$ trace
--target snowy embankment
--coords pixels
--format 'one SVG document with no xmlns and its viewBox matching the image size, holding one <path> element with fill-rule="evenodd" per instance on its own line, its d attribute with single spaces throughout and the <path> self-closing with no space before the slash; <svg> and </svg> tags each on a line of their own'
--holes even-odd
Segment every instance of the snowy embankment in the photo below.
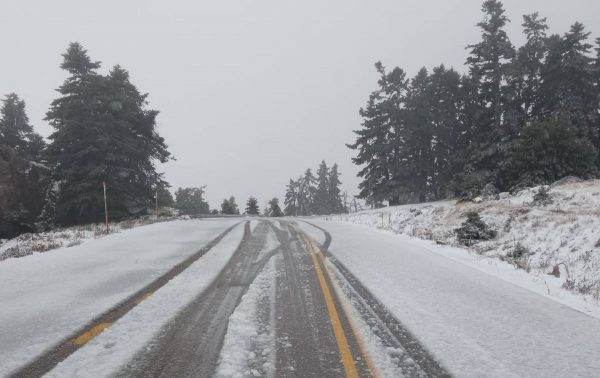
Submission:
<svg viewBox="0 0 600 378">
<path fill-rule="evenodd" d="M 164 222 L 140 227 L 68 248 L 60 248 L 53 251 L 0 262 L 0 341 L 0 377 L 5 375 L 34 358 L 42 352 L 142 288 L 197 251 L 239 220 L 226 219 L 222 220 L 196 220 Z M 184 275 L 179 276 L 133 310 L 112 327 L 133 322 L 145 329 L 137 329 L 144 338 L 158 326 L 155 322 L 145 318 L 141 320 L 139 311 L 145 309 L 146 318 L 167 318 L 177 307 L 171 303 L 198 294 L 196 283 L 204 284 L 220 271 L 219 264 L 224 265 L 239 243 L 244 228 L 239 226 L 206 255 L 191 266 L 184 273 L 195 272 L 195 285 L 188 284 Z M 103 355 L 111 355 L 112 350 L 122 350 L 125 344 L 133 354 L 133 342 L 140 338 L 131 337 L 131 343 L 103 343 Z M 90 348 L 108 337 L 115 338 L 118 333 L 107 330 L 90 344 Z M 76 353 L 87 353 L 88 345 Z M 188 288 L 194 292 L 186 297 Z M 198 274 L 206 278 L 197 280 Z M 82 371 L 81 376 L 90 376 Z"/>
<path fill-rule="evenodd" d="M 493 240 L 476 242 L 467 248 L 489 264 L 504 265 L 499 260 L 530 273 L 536 280 L 544 282 L 550 295 L 561 295 L 559 287 L 596 301 L 600 300 L 600 180 L 589 181 L 558 183 L 550 187 L 551 205 L 534 204 L 533 198 L 540 188 L 533 188 L 510 195 L 504 192 L 495 199 L 461 203 L 453 200 L 385 208 L 349 214 L 324 217 L 329 221 L 340 221 L 360 224 L 412 237 L 433 241 L 437 243 L 463 247 L 458 242 L 454 230 L 462 225 L 468 211 L 478 211 L 485 223 L 499 233 Z"/>
<path fill-rule="evenodd" d="M 56 229 L 51 231 L 34 233 L 25 233 L 11 239 L 5 240 L 0 239 L 0 261 L 11 258 L 17 258 L 27 256 L 35 253 L 48 251 L 63 247 L 71 247 L 79 245 L 87 241 L 100 238 L 108 235 L 121 232 L 132 228 L 155 223 L 169 221 L 176 219 L 175 217 L 162 217 L 158 219 L 154 216 L 147 216 L 139 218 L 109 223 L 109 231 L 107 234 L 105 223 L 88 224 Z"/>
</svg>

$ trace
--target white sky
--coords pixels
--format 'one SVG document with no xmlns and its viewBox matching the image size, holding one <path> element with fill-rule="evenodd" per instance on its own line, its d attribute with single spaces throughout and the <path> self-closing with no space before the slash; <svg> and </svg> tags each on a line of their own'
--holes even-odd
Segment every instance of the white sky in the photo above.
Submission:
<svg viewBox="0 0 600 378">
<path fill-rule="evenodd" d="M 208 185 L 207 196 L 212 207 L 218 207 L 223 198 L 233 194 L 241 206 L 252 193 L 262 203 L 274 196 L 283 197 L 285 183 L 309 167 L 315 168 L 322 159 L 340 164 L 345 189 L 352 195 L 357 193 L 356 169 L 350 160 L 354 153 L 344 146 L 353 140 L 352 130 L 361 126 L 358 111 L 376 85 L 375 61 L 380 60 L 388 67 L 400 66 L 413 76 L 421 66 L 431 67 L 442 62 L 461 71 L 466 57 L 465 45 L 479 41 L 479 32 L 474 25 L 481 19 L 480 0 L 285 1 L 279 0 L 187 1 L 183 0 L 157 1 L 106 0 L 93 2 L 58 0 L 48 1 L 0 0 L 0 33 L 3 37 L 0 64 L 0 95 L 15 92 L 26 100 L 30 120 L 42 135 L 47 136 L 52 130 L 42 119 L 66 74 L 58 67 L 69 41 L 81 41 L 93 59 L 103 61 L 102 73 L 118 63 L 130 71 L 132 81 L 143 92 L 149 92 L 150 107 L 160 111 L 159 130 L 177 159 L 161 167 L 172 187 Z M 600 36 L 600 0 L 505 0 L 505 7 L 512 22 L 507 29 L 514 44 L 521 44 L 521 14 L 537 11 L 548 18 L 551 32 L 564 33 L 575 20 L 583 22 L 594 37 Z"/>
</svg>

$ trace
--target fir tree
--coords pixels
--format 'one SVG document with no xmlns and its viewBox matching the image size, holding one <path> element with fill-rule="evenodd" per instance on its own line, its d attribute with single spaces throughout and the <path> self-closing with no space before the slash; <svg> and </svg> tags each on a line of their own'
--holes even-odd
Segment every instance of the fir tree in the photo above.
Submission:
<svg viewBox="0 0 600 378">
<path fill-rule="evenodd" d="M 221 214 L 234 215 L 238 215 L 240 214 L 239 209 L 234 196 L 232 196 L 228 199 L 224 199 L 221 205 Z"/>
<path fill-rule="evenodd" d="M 501 121 L 508 108 L 505 88 L 503 83 L 507 76 L 507 66 L 516 53 L 504 29 L 505 25 L 509 21 L 505 14 L 502 3 L 496 0 L 488 0 L 483 3 L 484 20 L 478 23 L 482 33 L 482 39 L 478 44 L 469 45 L 470 55 L 466 60 L 474 80 L 478 83 L 480 100 L 483 106 L 475 121 L 472 133 L 473 140 L 470 146 L 469 156 L 471 173 L 464 171 L 464 175 L 475 175 L 476 178 L 467 178 L 467 181 L 486 183 L 495 183 L 499 163 L 502 159 L 509 143 L 514 134 L 515 126 Z"/>
<path fill-rule="evenodd" d="M 328 189 L 329 183 L 329 169 L 324 161 L 322 161 L 319 166 L 317 173 L 317 185 L 315 195 L 314 205 L 316 214 L 326 214 L 330 213 L 329 202 L 329 193 Z"/>
<path fill-rule="evenodd" d="M 358 151 L 356 157 L 351 160 L 356 164 L 364 166 L 357 174 L 364 180 L 359 184 L 360 192 L 359 197 L 377 202 L 387 200 L 391 204 L 398 204 L 400 196 L 398 185 L 402 180 L 395 168 L 398 161 L 402 159 L 405 153 L 405 142 L 398 136 L 403 134 L 404 123 L 402 119 L 402 110 L 405 100 L 408 84 L 404 71 L 397 67 L 388 74 L 381 62 L 376 62 L 375 67 L 380 76 L 378 83 L 379 88 L 370 94 L 366 107 L 360 109 L 359 113 L 363 120 L 361 129 L 353 131 L 356 135 L 356 142 L 346 145 L 352 149 Z"/>
<path fill-rule="evenodd" d="M 284 215 L 283 214 L 279 206 L 279 199 L 277 198 L 272 198 L 268 203 L 268 215 L 271 217 L 281 217 Z"/>
<path fill-rule="evenodd" d="M 196 188 L 192 187 L 188 188 L 179 188 L 175 194 L 175 208 L 179 210 L 183 214 L 193 215 L 209 213 L 209 206 L 204 198 L 205 190 L 204 192 L 205 187 Z"/>
<path fill-rule="evenodd" d="M 33 127 L 30 125 L 28 117 L 25 110 L 25 103 L 16 93 L 11 93 L 2 100 L 2 105 L 0 109 L 0 144 L 4 144 L 17 151 L 19 155 L 28 160 L 39 162 L 42 158 L 42 152 L 45 147 L 45 143 L 42 137 L 34 131 Z"/>
<path fill-rule="evenodd" d="M 155 162 L 166 162 L 170 156 L 164 141 L 155 130 L 157 111 L 145 109 L 146 99 L 130 82 L 126 71 L 117 66 L 105 77 L 97 73 L 100 63 L 91 60 L 81 45 L 72 42 L 64 55 L 61 67 L 71 75 L 58 90 L 62 96 L 53 101 L 46 117 L 55 130 L 50 137 L 51 142 L 48 148 L 48 158 L 54 167 L 55 178 L 60 187 L 56 204 L 57 221 L 62 224 L 81 223 L 101 220 L 103 216 L 102 182 L 106 182 L 109 193 L 109 212 L 114 219 L 128 215 L 133 207 L 145 206 L 153 202 L 155 187 L 167 187 L 166 183 L 156 171 Z"/>
<path fill-rule="evenodd" d="M 299 207 L 299 182 L 294 181 L 291 178 L 286 188 L 286 192 L 284 202 L 285 207 L 284 210 L 284 214 L 288 216 L 296 216 L 300 214 Z"/>
<path fill-rule="evenodd" d="M 521 136 L 517 139 L 511 148 L 503 168 L 502 172 L 508 187 L 525 187 L 551 183 L 564 177 L 571 175 L 583 178 L 591 178 L 597 175 L 596 159 L 597 151 L 589 140 L 578 135 L 577 129 L 573 127 L 567 118 L 532 124 L 524 129 Z"/>
<path fill-rule="evenodd" d="M 311 169 L 308 168 L 302 177 L 298 178 L 297 182 L 298 190 L 298 198 L 297 203 L 299 214 L 304 216 L 309 215 L 314 213 L 315 204 L 316 188 L 316 179 L 313 174 Z"/>
<path fill-rule="evenodd" d="M 339 187 L 341 185 L 341 181 L 339 180 L 340 174 L 338 171 L 338 165 L 334 164 L 329 172 L 328 183 L 328 206 L 329 212 L 334 213 L 340 213 L 345 212 L 345 208 L 342 202 L 341 191 Z"/>
<path fill-rule="evenodd" d="M 258 202 L 256 198 L 252 196 L 250 196 L 247 201 L 245 210 L 247 215 L 259 215 L 260 211 L 259 212 Z"/>
</svg>

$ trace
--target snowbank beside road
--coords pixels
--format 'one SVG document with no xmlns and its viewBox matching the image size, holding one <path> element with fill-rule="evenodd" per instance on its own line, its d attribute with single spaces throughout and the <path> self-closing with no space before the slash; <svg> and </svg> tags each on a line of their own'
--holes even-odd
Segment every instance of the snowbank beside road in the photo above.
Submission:
<svg viewBox="0 0 600 378">
<path fill-rule="evenodd" d="M 413 237 L 434 241 L 441 244 L 458 245 L 454 230 L 462 225 L 468 211 L 478 211 L 485 223 L 498 231 L 498 235 L 495 239 L 474 244 L 470 249 L 480 256 L 503 260 L 527 271 L 538 279 L 551 281 L 554 286 L 547 289 L 552 291 L 557 282 L 559 287 L 600 301 L 600 179 L 581 182 L 573 182 L 555 185 L 550 188 L 550 197 L 553 203 L 545 206 L 533 204 L 533 198 L 540 188 L 524 190 L 514 195 L 500 194 L 499 199 L 460 203 L 451 200 L 429 203 L 393 207 L 325 217 L 325 219 L 361 224 Z M 521 257 L 511 257 L 520 247 Z"/>
<path fill-rule="evenodd" d="M 118 234 L 114 234 L 73 247 L 56 249 L 52 253 L 36 254 L 17 259 L 8 259 L 0 263 L 0 377 L 34 358 L 45 350 L 140 289 L 201 248 L 238 220 L 224 220 L 198 220 L 165 222 L 140 227 Z"/>
</svg>

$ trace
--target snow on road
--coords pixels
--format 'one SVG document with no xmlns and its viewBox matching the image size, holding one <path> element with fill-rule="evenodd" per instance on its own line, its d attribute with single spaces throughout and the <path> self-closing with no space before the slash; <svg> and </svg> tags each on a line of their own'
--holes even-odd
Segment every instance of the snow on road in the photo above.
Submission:
<svg viewBox="0 0 600 378">
<path fill-rule="evenodd" d="M 271 258 L 244 295 L 240 303 L 230 318 L 222 349 L 220 355 L 220 360 L 215 373 L 215 377 L 230 378 L 274 376 L 275 362 L 275 339 L 274 320 L 270 310 L 275 302 L 275 258 Z M 269 311 L 269 314 L 261 314 L 261 311 Z"/>
<path fill-rule="evenodd" d="M 332 234 L 331 252 L 350 269 L 375 296 L 388 307 L 405 326 L 453 373 L 462 377 L 494 376 L 499 377 L 528 376 L 560 377 L 571 376 L 596 376 L 600 368 L 600 320 L 573 309 L 463 263 L 458 259 L 444 256 L 452 248 L 436 246 L 429 242 L 391 235 L 361 226 L 335 222 L 313 221 Z"/>
<path fill-rule="evenodd" d="M 243 225 L 239 225 L 205 255 L 136 307 L 94 339 L 60 363 L 46 377 L 77 377 L 86 378 L 111 376 L 130 360 L 136 353 L 142 351 L 147 344 L 160 332 L 162 326 L 174 318 L 178 311 L 195 298 L 207 287 L 211 284 L 225 266 L 238 247 L 243 236 L 244 229 Z"/>
<path fill-rule="evenodd" d="M 77 329 L 140 289 L 198 250 L 227 228 L 240 220 L 194 220 L 159 223 L 141 227 L 69 248 L 63 248 L 44 254 L 36 254 L 17 259 L 10 259 L 0 263 L 0 376 L 6 375 L 69 335 Z"/>
</svg>

